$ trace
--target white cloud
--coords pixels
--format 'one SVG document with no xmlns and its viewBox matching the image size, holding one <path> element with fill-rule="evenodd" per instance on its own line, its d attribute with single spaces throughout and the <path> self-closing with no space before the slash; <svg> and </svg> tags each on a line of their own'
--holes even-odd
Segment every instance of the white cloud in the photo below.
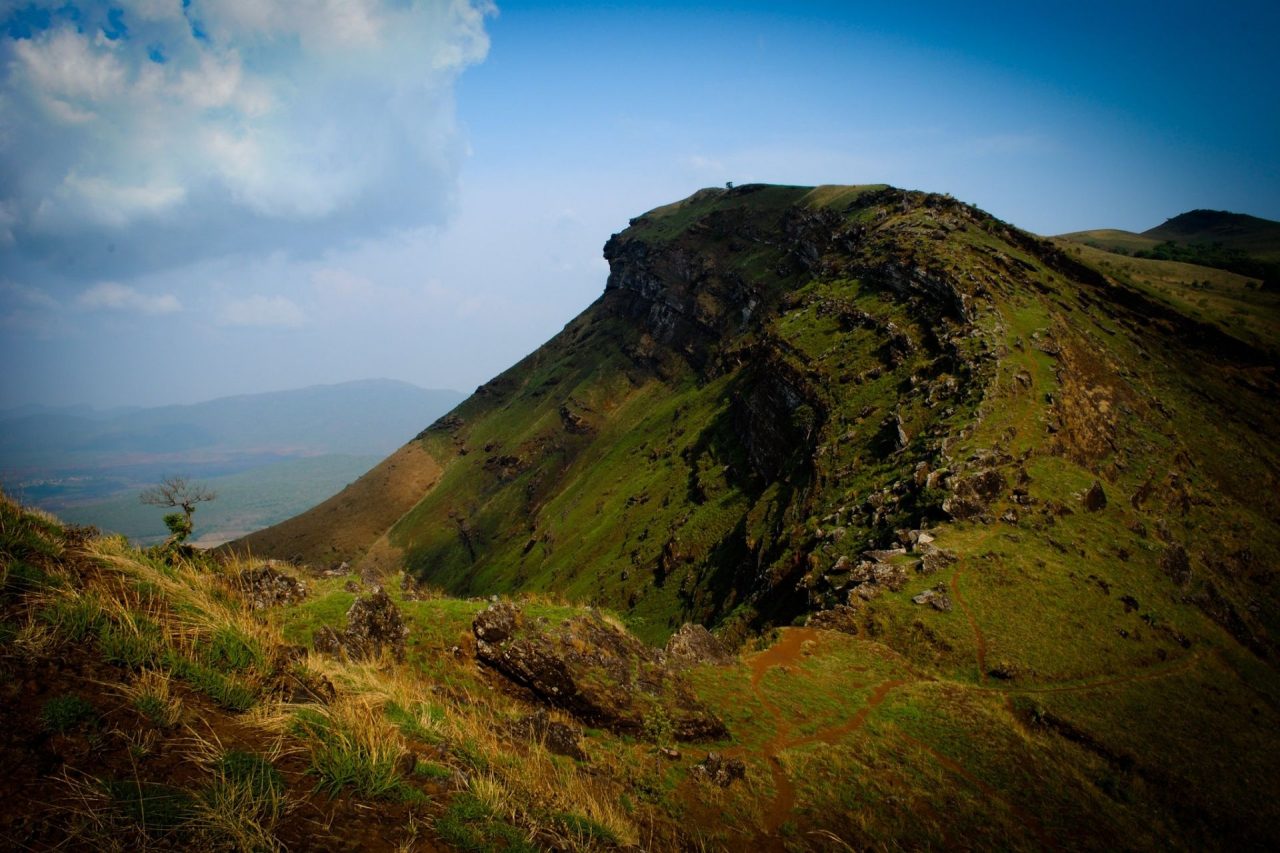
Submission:
<svg viewBox="0 0 1280 853">
<path fill-rule="evenodd" d="M 57 300 L 48 294 L 41 290 L 9 281 L 0 281 L 0 303 L 7 303 L 28 308 L 37 308 L 51 310 L 57 310 L 60 306 Z"/>
<path fill-rule="evenodd" d="M 322 267 L 313 270 L 311 277 L 313 288 L 322 296 L 343 300 L 361 300 L 370 298 L 375 292 L 376 288 L 368 278 L 338 267 Z"/>
<path fill-rule="evenodd" d="M 160 315 L 174 313 L 182 310 L 181 303 L 175 295 L 167 293 L 153 294 L 146 294 L 132 287 L 114 282 L 103 282 L 92 287 L 80 294 L 76 301 L 77 306 L 86 310 L 107 310 L 149 315 Z"/>
<path fill-rule="evenodd" d="M 68 201 L 83 213 L 85 217 L 104 225 L 112 227 L 124 226 L 140 216 L 157 214 L 182 202 L 187 194 L 182 186 L 164 184 L 159 181 L 144 185 L 120 185 L 100 177 L 82 177 L 74 171 L 67 175 L 57 193 L 60 200 Z"/>
<path fill-rule="evenodd" d="M 11 71 L 12 75 L 20 78 L 45 99 L 104 101 L 120 93 L 125 85 L 126 71 L 116 54 L 109 47 L 95 44 L 93 40 L 69 26 L 63 26 L 31 39 L 15 40 L 12 50 L 17 61 Z"/>
<path fill-rule="evenodd" d="M 293 301 L 283 296 L 268 296 L 259 294 L 227 303 L 223 308 L 219 316 L 220 322 L 226 325 L 295 328 L 303 325 L 306 321 L 306 317 L 302 309 Z"/>
<path fill-rule="evenodd" d="M 339 242 L 376 237 L 397 229 L 441 223 L 452 208 L 456 178 L 465 150 L 454 119 L 453 84 L 458 74 L 487 55 L 486 16 L 495 10 L 486 0 L 214 0 L 79 3 L 74 20 L 62 0 L 33 0 L 37 10 L 48 14 L 49 27 L 13 37 L 0 28 L 0 211 L 0 241 L 7 232 L 22 259 L 47 264 L 111 242 L 113 251 L 64 273 L 120 278 L 229 253 L 252 254 L 279 249 L 315 255 Z"/>
</svg>

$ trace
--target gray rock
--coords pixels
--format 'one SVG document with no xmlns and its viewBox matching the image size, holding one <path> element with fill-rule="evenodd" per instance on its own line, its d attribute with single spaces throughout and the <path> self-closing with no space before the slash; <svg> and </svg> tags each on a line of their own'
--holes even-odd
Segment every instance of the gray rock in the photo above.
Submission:
<svg viewBox="0 0 1280 853">
<path fill-rule="evenodd" d="M 669 638 L 664 650 L 667 661 L 676 666 L 690 666 L 700 664 L 709 664 L 722 665 L 732 662 L 734 657 L 713 634 L 700 624 L 686 623 Z"/>
<path fill-rule="evenodd" d="M 518 605 L 497 601 L 476 616 L 473 624 L 478 660 L 526 688 L 543 701 L 563 709 L 590 724 L 629 734 L 643 734 L 646 722 L 657 706 L 671 723 L 672 734 L 679 740 L 717 739 L 728 735 L 723 723 L 698 700 L 683 674 L 666 665 L 660 654 L 593 611 L 567 619 L 555 626 L 525 619 Z"/>
<path fill-rule="evenodd" d="M 278 571 L 268 564 L 264 564 L 258 567 L 241 572 L 235 579 L 234 585 L 245 596 L 252 610 L 264 610 L 271 607 L 301 601 L 308 595 L 305 583 L 290 575 Z"/>
<path fill-rule="evenodd" d="M 733 758 L 726 758 L 715 752 L 707 753 L 705 759 L 689 770 L 693 778 L 725 788 L 734 782 L 745 778 L 745 765 L 741 760 Z"/>
<path fill-rule="evenodd" d="M 920 605 L 928 605 L 941 612 L 951 612 L 952 604 L 944 584 L 937 587 L 925 590 L 912 598 L 913 602 Z"/>
</svg>

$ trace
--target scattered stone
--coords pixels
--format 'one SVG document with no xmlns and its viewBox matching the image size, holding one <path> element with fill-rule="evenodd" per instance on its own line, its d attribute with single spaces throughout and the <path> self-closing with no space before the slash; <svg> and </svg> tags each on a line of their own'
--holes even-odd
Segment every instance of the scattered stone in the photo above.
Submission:
<svg viewBox="0 0 1280 853">
<path fill-rule="evenodd" d="M 945 585 L 940 585 L 934 588 L 927 589 L 912 598 L 913 603 L 921 605 L 929 605 L 940 612 L 951 612 L 952 604 Z"/>
<path fill-rule="evenodd" d="M 805 622 L 807 627 L 837 631 L 852 635 L 859 634 L 859 612 L 855 607 L 844 604 L 839 604 L 832 608 L 812 613 Z"/>
<path fill-rule="evenodd" d="M 555 626 L 525 619 L 519 606 L 507 602 L 494 602 L 473 620 L 477 659 L 530 691 L 543 701 L 568 711 L 584 721 L 619 733 L 642 734 L 647 718 L 657 706 L 671 722 L 673 736 L 679 740 L 717 739 L 728 735 L 724 724 L 698 700 L 683 674 L 665 664 L 663 656 L 594 611 L 567 619 Z"/>
<path fill-rule="evenodd" d="M 703 761 L 694 766 L 690 772 L 694 778 L 726 788 L 734 782 L 745 778 L 745 765 L 741 760 L 733 758 L 726 758 L 715 752 L 710 752 Z"/>
<path fill-rule="evenodd" d="M 256 611 L 303 600 L 308 595 L 305 583 L 290 575 L 277 571 L 267 563 L 258 567 L 241 572 L 235 579 L 234 584 L 246 597 L 251 608 Z"/>
<path fill-rule="evenodd" d="M 1092 512 L 1096 512 L 1105 508 L 1107 504 L 1107 499 L 1106 494 L 1100 481 L 1095 480 L 1091 487 L 1085 492 L 1082 498 L 1082 502 L 1086 510 Z"/>
<path fill-rule="evenodd" d="M 1017 526 L 1019 518 L 1017 511 L 1011 508 L 1001 515 L 1000 520 L 1005 523 Z"/>
<path fill-rule="evenodd" d="M 402 615 L 385 590 L 379 589 L 370 595 L 358 598 L 347 612 L 347 629 L 340 632 L 329 626 L 322 626 L 313 634 L 313 646 L 317 652 L 333 655 L 344 655 L 354 660 L 363 660 L 375 657 L 387 648 L 396 659 L 402 659 L 405 652 L 405 639 L 409 632 Z"/>
<path fill-rule="evenodd" d="M 690 666 L 700 664 L 726 665 L 734 660 L 733 656 L 713 634 L 702 625 L 694 623 L 686 623 L 669 638 L 664 650 L 667 661 L 676 666 Z"/>
<path fill-rule="evenodd" d="M 958 560 L 955 554 L 946 550 L 936 548 L 924 553 L 916 570 L 921 574 L 928 575 L 935 573 Z"/>
<path fill-rule="evenodd" d="M 669 747 L 659 747 L 658 752 L 661 756 L 669 760 L 675 761 L 681 759 L 681 753 L 676 749 Z"/>
<path fill-rule="evenodd" d="M 348 580 L 344 585 L 344 589 L 345 591 L 358 594 L 361 590 L 359 582 L 352 580 Z"/>
<path fill-rule="evenodd" d="M 511 724 L 510 729 L 512 735 L 523 740 L 541 744 L 551 753 L 572 758 L 577 761 L 586 762 L 588 758 L 580 743 L 581 731 L 565 723 L 551 719 L 545 709 L 539 709 L 533 713 L 523 717 Z"/>
<path fill-rule="evenodd" d="M 1189 554 L 1181 544 L 1172 544 L 1166 548 L 1160 559 L 1160 568 L 1167 575 L 1180 587 L 1184 587 L 1188 585 L 1191 579 L 1191 568 Z"/>
<path fill-rule="evenodd" d="M 951 495 L 943 501 L 942 509 L 955 519 L 960 520 L 975 518 L 983 514 L 991 501 L 1006 490 L 1006 478 L 996 469 L 986 469 L 964 478 L 953 481 Z"/>
</svg>

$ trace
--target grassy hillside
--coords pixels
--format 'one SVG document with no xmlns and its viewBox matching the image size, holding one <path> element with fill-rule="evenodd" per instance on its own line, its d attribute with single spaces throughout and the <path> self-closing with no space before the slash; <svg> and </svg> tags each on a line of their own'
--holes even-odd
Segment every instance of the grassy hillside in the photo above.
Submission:
<svg viewBox="0 0 1280 853">
<path fill-rule="evenodd" d="M 334 537 L 368 576 L 401 569 L 454 595 L 550 594 L 611 609 L 640 637 L 657 644 L 685 621 L 702 622 L 736 645 L 791 625 L 759 660 L 781 660 L 779 668 L 715 670 L 694 682 L 727 724 L 752 784 L 720 820 L 798 848 L 827 831 L 852 844 L 1014 846 L 1236 847 L 1274 845 L 1273 807 L 1265 797 L 1280 761 L 1268 731 L 1280 706 L 1277 660 L 1280 491 L 1276 299 L 1241 277 L 1181 263 L 1129 258 L 1035 238 L 949 198 L 884 188 L 745 187 L 705 191 L 637 218 L 605 247 L 612 271 L 603 296 L 548 344 L 489 383 L 406 447 L 431 474 L 348 527 L 336 507 L 400 482 L 390 466 L 335 498 L 326 517 L 308 514 L 281 526 L 324 555 Z"/>
<path fill-rule="evenodd" d="M 372 598 L 359 577 L 295 568 L 306 589 L 279 601 L 244 587 L 251 563 L 128 548 L 120 539 L 89 537 L 0 497 L 0 749 L 7 771 L 0 783 L 0 834 L 21 848 L 147 849 L 778 850 L 963 847 L 986 849 L 1236 849 L 1276 845 L 1277 807 L 1270 789 L 1277 765 L 1280 683 L 1274 671 L 1189 605 L 1174 604 L 1135 564 L 1089 553 L 1090 576 L 1057 571 L 1105 520 L 1076 512 L 1055 534 L 1067 550 L 1041 565 L 1024 559 L 1024 540 L 975 525 L 957 526 L 940 541 L 962 557 L 944 584 L 955 609 L 914 608 L 905 597 L 939 578 L 916 581 L 881 611 L 881 632 L 859 636 L 812 628 L 786 628 L 715 663 L 695 663 L 663 677 L 682 680 L 729 731 L 721 740 L 688 743 L 672 739 L 672 710 L 653 705 L 640 732 L 594 726 L 551 707 L 557 738 L 521 734 L 547 708 L 478 657 L 472 621 L 493 609 L 486 601 L 453 599 L 391 577 L 386 588 L 407 629 L 403 655 L 385 647 L 370 659 L 319 650 L 323 630 L 351 628 L 356 601 Z M 543 597 L 517 599 L 531 630 L 571 630 L 609 618 Z M 589 659 L 613 653 L 581 633 L 566 641 Z M 607 694 L 627 694 L 605 667 L 594 672 Z"/>
<path fill-rule="evenodd" d="M 1113 253 L 1147 259 L 1180 262 L 1230 271 L 1255 280 L 1255 284 L 1273 290 L 1280 286 L 1280 223 L 1256 217 L 1223 211 L 1195 210 L 1173 217 L 1161 225 L 1138 234 L 1117 229 L 1100 229 L 1060 235 L 1057 239 Z"/>
</svg>

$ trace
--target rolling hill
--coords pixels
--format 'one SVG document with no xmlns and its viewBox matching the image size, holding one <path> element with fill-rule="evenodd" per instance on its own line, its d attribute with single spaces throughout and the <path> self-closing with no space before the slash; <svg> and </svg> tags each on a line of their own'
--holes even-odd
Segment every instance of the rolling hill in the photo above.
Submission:
<svg viewBox="0 0 1280 853">
<path fill-rule="evenodd" d="M 949 197 L 882 187 L 747 186 L 705 190 L 636 218 L 604 248 L 612 270 L 602 296 L 544 346 L 485 385 L 342 492 L 310 511 L 209 554 L 133 550 L 0 501 L 5 683 L 47 685 L 1 710 L 13 768 L 10 824 L 40 843 L 138 833 L 157 843 L 189 838 L 295 844 L 308 831 L 368 848 L 555 849 L 1271 849 L 1280 844 L 1277 778 L 1280 486 L 1276 329 L 1280 296 L 1236 275 L 1037 238 Z M 158 696 L 189 706 L 189 736 L 147 752 L 152 724 L 113 696 Z M 31 818 L 64 784 L 28 757 L 57 749 L 97 812 Z M 257 766 L 231 815 L 212 809 L 230 783 L 231 752 L 238 767 Z M 139 805 L 145 789 L 187 809 L 162 820 Z M 93 716 L 122 735 L 90 748 Z M 49 651 L 77 637 L 72 667 Z M 374 630 L 390 647 L 366 657 Z"/>
<path fill-rule="evenodd" d="M 1193 210 L 1171 218 L 1161 225 L 1139 233 L 1113 229 L 1098 229 L 1060 235 L 1057 239 L 1111 252 L 1143 258 L 1191 263 L 1229 271 L 1258 280 L 1258 284 L 1270 289 L 1280 288 L 1280 223 L 1258 217 L 1224 211 Z"/>
</svg>

